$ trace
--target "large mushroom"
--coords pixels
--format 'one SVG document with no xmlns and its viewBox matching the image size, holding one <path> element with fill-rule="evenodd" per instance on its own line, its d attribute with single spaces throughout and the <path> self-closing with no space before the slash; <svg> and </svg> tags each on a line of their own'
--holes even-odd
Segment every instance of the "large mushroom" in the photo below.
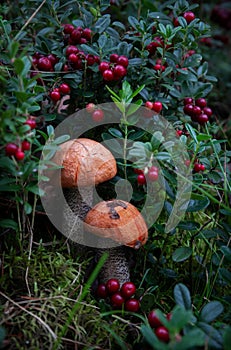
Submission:
<svg viewBox="0 0 231 350">
<path fill-rule="evenodd" d="M 115 278 L 119 280 L 120 284 L 130 280 L 130 275 L 128 265 L 126 258 L 126 247 L 137 249 L 146 243 L 148 236 L 148 231 L 147 226 L 141 214 L 137 208 L 126 201 L 114 199 L 116 200 L 102 201 L 95 205 L 87 214 L 85 218 L 85 223 L 84 227 L 86 231 L 103 238 L 104 242 L 108 239 L 108 246 L 107 250 L 109 253 L 109 257 L 102 269 L 100 275 L 101 282 L 105 282 L 111 278 Z M 117 242 L 118 246 L 113 248 L 111 242 Z M 102 253 L 105 249 L 99 249 L 98 254 Z"/>
</svg>

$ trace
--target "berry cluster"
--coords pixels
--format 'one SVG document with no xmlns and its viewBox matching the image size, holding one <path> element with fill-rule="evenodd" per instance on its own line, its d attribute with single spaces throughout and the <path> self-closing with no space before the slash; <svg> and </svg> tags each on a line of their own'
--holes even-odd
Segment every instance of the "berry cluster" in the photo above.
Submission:
<svg viewBox="0 0 231 350">
<path fill-rule="evenodd" d="M 65 41 L 69 43 L 67 44 L 73 45 L 80 44 L 84 44 L 90 41 L 92 36 L 92 32 L 90 28 L 83 28 L 79 26 L 78 27 L 74 27 L 73 25 L 68 23 L 63 25 L 63 31 L 65 35 Z"/>
<path fill-rule="evenodd" d="M 145 107 L 149 109 L 150 110 L 152 110 L 157 113 L 160 113 L 163 107 L 162 103 L 159 101 L 154 102 L 148 101 L 145 102 Z"/>
<path fill-rule="evenodd" d="M 158 36 L 154 38 L 153 41 L 146 46 L 146 50 L 148 51 L 150 56 L 154 55 L 155 54 L 158 47 L 164 47 L 164 40 L 160 37 Z"/>
<path fill-rule="evenodd" d="M 46 71 L 44 72 L 54 71 L 54 68 L 55 64 L 60 60 L 54 54 L 44 55 L 42 53 L 36 52 L 32 57 L 32 67 L 40 71 Z"/>
<path fill-rule="evenodd" d="M 91 114 L 92 118 L 93 121 L 98 122 L 102 121 L 104 118 L 104 113 L 102 109 L 98 108 L 97 107 L 94 103 L 88 103 L 86 106 L 86 111 Z"/>
<path fill-rule="evenodd" d="M 10 156 L 14 156 L 16 160 L 20 161 L 24 159 L 25 155 L 25 151 L 29 151 L 31 147 L 31 143 L 29 141 L 25 140 L 23 141 L 22 141 L 20 145 L 18 145 L 14 143 L 8 143 L 5 147 L 5 154 L 10 157 Z"/>
<path fill-rule="evenodd" d="M 127 57 L 123 55 L 119 55 L 114 53 L 110 55 L 109 59 L 110 61 L 109 62 L 105 61 L 102 61 L 99 65 L 99 70 L 102 76 L 105 81 L 115 81 L 123 78 L 127 73 L 127 69 L 129 62 L 128 58 Z"/>
<path fill-rule="evenodd" d="M 69 85 L 65 83 L 61 83 L 59 87 L 54 88 L 50 93 L 50 97 L 53 102 L 56 102 L 60 100 L 62 95 L 66 95 L 70 94 L 71 90 Z"/>
<path fill-rule="evenodd" d="M 154 66 L 153 67 L 154 70 L 158 72 L 158 71 L 163 72 L 164 72 L 167 66 L 166 62 L 165 64 L 163 64 L 162 59 L 157 59 Z"/>
<path fill-rule="evenodd" d="M 153 310 L 149 312 L 148 317 L 148 321 L 151 327 L 153 328 L 156 335 L 159 340 L 164 342 L 167 343 L 169 342 L 170 338 L 168 329 L 163 325 L 157 316 L 156 311 L 157 310 Z M 166 315 L 166 319 L 169 321 L 171 318 L 171 313 L 170 313 Z"/>
<path fill-rule="evenodd" d="M 114 278 L 110 278 L 106 283 L 103 283 L 99 284 L 98 289 L 97 287 L 96 295 L 100 298 L 109 300 L 111 305 L 113 309 L 119 309 L 123 308 L 127 311 L 133 312 L 137 312 L 140 308 L 140 304 L 139 300 L 134 297 L 136 291 L 136 287 L 134 283 L 132 282 L 125 282 L 120 288 L 120 284 L 118 280 Z"/>
<path fill-rule="evenodd" d="M 197 173 L 201 171 L 203 171 L 201 172 L 205 171 L 205 165 L 201 163 L 198 161 L 197 160 L 194 164 L 193 169 L 195 173 Z"/>
<path fill-rule="evenodd" d="M 194 101 L 194 99 L 190 97 L 188 97 L 184 99 L 184 113 L 190 116 L 192 121 L 197 122 L 202 125 L 208 122 L 213 113 L 211 108 L 207 106 L 207 100 L 203 98 L 199 98 Z"/>
<path fill-rule="evenodd" d="M 150 166 L 152 167 L 145 169 L 145 171 L 141 169 L 135 168 L 134 171 L 137 175 L 137 183 L 140 185 L 145 185 L 147 181 L 147 180 L 151 182 L 157 181 L 159 177 L 159 171 L 158 167 L 154 166 Z M 145 175 L 146 172 L 146 177 Z"/>
<path fill-rule="evenodd" d="M 80 70 L 84 69 L 85 64 L 87 67 L 91 66 L 95 63 L 99 64 L 101 62 L 100 61 L 99 57 L 91 54 L 86 54 L 77 47 L 74 45 L 68 45 L 66 49 L 67 64 L 62 68 L 66 71 L 67 71 L 71 69 L 75 69 Z"/>
</svg>

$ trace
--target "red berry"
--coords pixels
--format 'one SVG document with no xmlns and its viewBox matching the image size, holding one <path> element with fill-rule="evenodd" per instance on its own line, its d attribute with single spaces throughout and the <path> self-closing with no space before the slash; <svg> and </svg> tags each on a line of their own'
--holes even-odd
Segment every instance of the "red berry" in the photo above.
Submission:
<svg viewBox="0 0 231 350">
<path fill-rule="evenodd" d="M 113 307 L 115 308 L 119 308 L 124 304 L 125 300 L 121 294 L 120 292 L 115 292 L 111 297 L 110 301 Z"/>
<path fill-rule="evenodd" d="M 67 34 L 71 34 L 74 29 L 74 26 L 71 24 L 65 24 L 63 28 L 64 33 Z"/>
<path fill-rule="evenodd" d="M 105 70 L 109 70 L 110 66 L 108 62 L 104 61 L 102 61 L 99 65 L 99 70 L 102 74 Z"/>
<path fill-rule="evenodd" d="M 115 63 L 117 62 L 119 55 L 114 53 L 115 54 L 111 54 L 109 60 L 110 58 L 110 62 Z"/>
<path fill-rule="evenodd" d="M 120 65 L 124 66 L 123 67 L 127 68 L 127 67 L 129 63 L 129 61 L 127 57 L 122 55 L 123 56 L 119 56 L 117 60 L 117 64 Z"/>
<path fill-rule="evenodd" d="M 204 164 L 200 164 L 200 169 L 201 171 L 205 171 L 205 165 Z"/>
<path fill-rule="evenodd" d="M 71 54 L 76 54 L 80 51 L 79 50 L 76 46 L 72 45 L 69 45 L 66 49 L 66 56 L 69 56 Z"/>
<path fill-rule="evenodd" d="M 151 110 L 152 108 L 153 110 L 153 102 L 149 101 L 146 101 L 145 103 L 145 107 Z"/>
<path fill-rule="evenodd" d="M 110 69 L 108 69 L 104 71 L 103 74 L 103 79 L 106 81 L 110 81 L 114 80 L 114 74 L 112 70 Z"/>
<path fill-rule="evenodd" d="M 39 57 L 38 63 L 37 65 L 39 70 L 46 71 L 50 71 L 52 69 L 52 65 L 50 60 L 48 59 L 50 58 L 45 57 L 41 57 L 40 59 Z"/>
<path fill-rule="evenodd" d="M 202 112 L 200 107 L 198 106 L 194 106 L 193 109 L 193 115 L 198 116 L 202 113 L 200 112 Z"/>
<path fill-rule="evenodd" d="M 204 107 L 203 109 L 203 113 L 207 115 L 208 117 L 212 116 L 213 112 L 211 108 L 207 107 Z"/>
<path fill-rule="evenodd" d="M 70 37 L 73 43 L 78 44 L 80 41 L 82 32 L 81 34 L 81 31 L 78 29 L 80 28 L 77 28 L 75 29 L 71 32 Z"/>
<path fill-rule="evenodd" d="M 103 299 L 107 298 L 108 294 L 107 287 L 106 289 L 106 284 L 102 283 L 100 284 L 99 284 L 97 288 L 96 293 L 99 298 L 103 298 Z"/>
<path fill-rule="evenodd" d="M 92 118 L 95 122 L 99 122 L 103 120 L 104 116 L 104 112 L 102 110 L 98 109 L 96 110 L 92 113 Z"/>
<path fill-rule="evenodd" d="M 176 27 L 180 25 L 178 18 L 174 18 L 173 23 L 174 27 Z"/>
<path fill-rule="evenodd" d="M 109 279 L 106 283 L 106 287 L 109 294 L 112 294 L 119 291 L 120 287 L 120 283 L 119 283 L 118 279 L 114 278 Z"/>
<path fill-rule="evenodd" d="M 194 166 L 193 170 L 197 173 L 201 171 L 204 171 L 205 169 L 204 165 L 197 162 L 194 164 Z"/>
<path fill-rule="evenodd" d="M 30 150 L 31 145 L 29 141 L 25 140 L 24 140 L 21 145 L 21 149 L 22 151 L 26 151 Z"/>
<path fill-rule="evenodd" d="M 172 317 L 172 313 L 171 312 L 167 314 L 166 317 L 167 320 L 170 321 Z"/>
<path fill-rule="evenodd" d="M 208 122 L 209 119 L 207 115 L 206 114 L 202 114 L 197 117 L 197 122 L 202 125 Z"/>
<path fill-rule="evenodd" d="M 194 113 L 193 112 L 194 106 L 191 104 L 186 104 L 183 109 L 185 114 L 190 115 L 188 116 L 192 116 Z"/>
<path fill-rule="evenodd" d="M 130 299 L 129 299 L 125 301 L 125 307 L 124 307 L 126 311 L 134 312 L 138 312 L 139 308 L 140 308 L 140 304 L 139 300 L 138 300 L 134 298 Z"/>
<path fill-rule="evenodd" d="M 184 98 L 184 105 L 191 104 L 193 104 L 193 98 L 189 97 L 185 97 L 187 98 Z"/>
<path fill-rule="evenodd" d="M 195 18 L 195 14 L 193 12 L 189 11 L 187 13 L 186 11 L 183 15 L 183 16 L 185 19 L 187 23 L 188 24 L 192 22 Z"/>
<path fill-rule="evenodd" d="M 20 161 L 24 159 L 25 155 L 25 153 L 20 149 L 18 149 L 15 154 L 15 158 Z"/>
<path fill-rule="evenodd" d="M 113 72 L 115 77 L 115 79 L 119 79 L 124 77 L 127 73 L 127 71 L 125 67 L 121 65 L 116 65 L 114 68 Z"/>
<path fill-rule="evenodd" d="M 147 176 L 148 180 L 152 182 L 155 181 L 157 181 L 159 176 L 158 171 L 153 170 L 149 170 Z"/>
<path fill-rule="evenodd" d="M 56 102 L 60 100 L 61 98 L 60 92 L 58 91 L 51 91 L 50 93 L 50 97 L 52 101 Z"/>
<path fill-rule="evenodd" d="M 36 127 L 36 121 L 32 119 L 28 119 L 25 123 L 25 124 L 30 126 L 31 129 L 35 129 Z"/>
<path fill-rule="evenodd" d="M 122 285 L 121 289 L 121 293 L 122 295 L 125 299 L 129 298 L 134 295 L 136 291 L 136 287 L 134 283 L 132 282 L 126 282 Z"/>
<path fill-rule="evenodd" d="M 137 174 L 144 174 L 144 171 L 143 170 L 138 168 L 134 168 L 134 172 Z"/>
<path fill-rule="evenodd" d="M 92 66 L 95 62 L 95 56 L 91 54 L 87 54 L 86 57 L 87 64 L 88 66 Z"/>
<path fill-rule="evenodd" d="M 77 55 L 78 54 L 72 53 L 68 56 L 68 60 L 72 63 L 74 64 L 78 62 L 79 58 Z"/>
<path fill-rule="evenodd" d="M 160 64 L 155 64 L 153 67 L 153 69 L 157 71 L 161 70 L 162 65 Z"/>
<path fill-rule="evenodd" d="M 150 325 L 152 328 L 156 328 L 162 326 L 162 324 L 158 317 L 157 318 L 156 312 L 157 311 L 153 310 L 149 312 L 148 317 L 148 321 Z"/>
<path fill-rule="evenodd" d="M 169 334 L 169 332 L 167 328 L 163 326 L 158 327 L 155 331 L 155 333 L 159 340 L 163 341 L 164 342 L 168 343 L 170 339 Z"/>
<path fill-rule="evenodd" d="M 5 147 L 5 152 L 7 156 L 15 155 L 16 151 L 17 153 L 18 147 L 16 144 L 12 143 L 8 143 Z"/>
<path fill-rule="evenodd" d="M 94 103 L 89 103 L 86 105 L 86 109 L 88 113 L 93 113 L 95 109 L 95 107 L 96 107 Z"/>
<path fill-rule="evenodd" d="M 58 58 L 54 55 L 53 54 L 49 54 L 47 57 L 50 61 L 53 67 L 58 61 Z"/>
<path fill-rule="evenodd" d="M 90 28 L 85 28 L 82 33 L 82 37 L 86 39 L 88 41 L 90 41 L 91 40 L 92 32 Z"/>
<path fill-rule="evenodd" d="M 206 107 L 207 103 L 206 99 L 202 98 L 199 98 L 195 100 L 195 104 L 198 106 L 202 108 Z"/>
<path fill-rule="evenodd" d="M 59 91 L 64 94 L 69 94 L 71 90 L 69 85 L 65 83 L 62 83 L 59 87 Z"/>
<path fill-rule="evenodd" d="M 176 132 L 177 136 L 181 136 L 183 133 L 183 131 L 181 130 L 177 130 Z"/>
<path fill-rule="evenodd" d="M 153 106 L 152 111 L 153 109 L 156 113 L 160 113 L 160 112 L 162 109 L 162 103 L 158 101 L 157 101 L 153 103 Z"/>
<path fill-rule="evenodd" d="M 139 185 L 143 185 L 146 184 L 146 179 L 144 174 L 139 174 L 137 177 L 137 181 Z"/>
</svg>

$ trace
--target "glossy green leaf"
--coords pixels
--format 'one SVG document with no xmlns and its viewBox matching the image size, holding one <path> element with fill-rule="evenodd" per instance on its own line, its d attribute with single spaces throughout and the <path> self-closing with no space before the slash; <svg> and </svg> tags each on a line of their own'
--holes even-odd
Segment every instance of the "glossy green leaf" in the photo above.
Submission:
<svg viewBox="0 0 231 350">
<path fill-rule="evenodd" d="M 18 225 L 17 222 L 11 219 L 4 219 L 0 220 L 0 227 L 6 228 L 10 228 L 16 231 L 18 229 Z"/>
<path fill-rule="evenodd" d="M 205 305 L 201 311 L 200 315 L 200 319 L 201 321 L 209 323 L 216 319 L 223 311 L 224 309 L 223 305 L 218 301 L 211 301 Z"/>
<path fill-rule="evenodd" d="M 173 261 L 177 262 L 181 262 L 187 260 L 192 254 L 192 249 L 189 247 L 180 247 L 178 248 L 174 251 L 172 255 Z"/>
<path fill-rule="evenodd" d="M 181 284 L 177 284 L 174 288 L 174 297 L 176 304 L 183 306 L 186 310 L 190 310 L 192 306 L 191 300 L 191 296 L 189 291 L 187 287 L 183 284 L 179 283 Z"/>
</svg>

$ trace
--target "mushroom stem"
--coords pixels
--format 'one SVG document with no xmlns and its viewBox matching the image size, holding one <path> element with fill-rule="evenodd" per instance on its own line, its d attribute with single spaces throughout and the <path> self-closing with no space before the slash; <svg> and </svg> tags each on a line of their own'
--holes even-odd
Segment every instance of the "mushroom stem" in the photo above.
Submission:
<svg viewBox="0 0 231 350">
<path fill-rule="evenodd" d="M 115 278 L 119 280 L 121 286 L 124 282 L 130 281 L 130 273 L 128 253 L 128 248 L 124 246 L 118 246 L 120 247 L 116 247 L 104 249 L 97 249 L 97 259 L 101 258 L 100 257 L 105 251 L 109 253 L 108 259 L 106 261 L 100 272 L 99 276 L 100 282 L 105 283 L 111 278 Z"/>
</svg>

